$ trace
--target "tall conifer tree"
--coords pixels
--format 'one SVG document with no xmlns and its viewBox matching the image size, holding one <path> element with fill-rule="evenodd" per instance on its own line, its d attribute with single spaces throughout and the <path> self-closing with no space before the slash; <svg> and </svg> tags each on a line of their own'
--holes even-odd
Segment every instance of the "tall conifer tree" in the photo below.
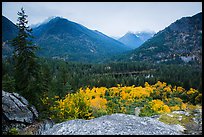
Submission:
<svg viewBox="0 0 204 137">
<path fill-rule="evenodd" d="M 37 58 L 35 54 L 35 52 L 37 49 L 37 47 L 33 45 L 32 41 L 31 41 L 33 37 L 31 36 L 32 29 L 29 28 L 27 19 L 28 15 L 26 15 L 24 10 L 25 9 L 21 8 L 21 11 L 16 14 L 20 17 L 18 17 L 18 23 L 16 24 L 19 30 L 19 32 L 16 38 L 12 41 L 12 45 L 13 45 L 15 50 L 13 55 L 15 64 L 14 72 L 15 72 L 16 90 L 19 92 L 30 101 L 34 99 L 34 97 L 33 96 L 37 93 L 33 93 L 36 92 L 32 90 L 36 89 L 33 87 L 36 86 L 36 83 L 38 75 L 38 65 L 36 60 Z"/>
</svg>

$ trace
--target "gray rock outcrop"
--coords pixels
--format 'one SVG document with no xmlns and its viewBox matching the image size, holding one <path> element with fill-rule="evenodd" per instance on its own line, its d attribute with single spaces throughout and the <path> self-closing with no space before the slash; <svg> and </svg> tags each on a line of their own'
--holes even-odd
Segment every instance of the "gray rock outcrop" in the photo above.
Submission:
<svg viewBox="0 0 204 137">
<path fill-rule="evenodd" d="M 21 96 L 17 93 L 12 93 L 6 92 L 2 90 L 2 134 L 7 134 L 10 129 L 14 128 L 18 130 L 21 134 L 41 134 L 41 132 L 46 130 L 53 126 L 54 123 L 50 120 L 46 120 L 41 122 L 36 122 L 36 120 L 38 117 L 38 112 L 35 107 L 35 106 L 29 104 L 29 103 L 25 98 Z M 32 132 L 30 132 L 31 130 L 32 128 Z"/>
<path fill-rule="evenodd" d="M 119 114 L 113 114 L 111 115 L 107 115 L 97 118 L 89 120 L 81 120 L 83 119 L 72 120 L 57 124 L 53 126 L 53 127 L 42 133 L 44 135 L 176 135 L 183 134 L 179 129 L 174 126 L 171 126 L 159 121 L 158 120 L 147 117 L 138 117 L 133 115 Z"/>
<path fill-rule="evenodd" d="M 28 123 L 33 123 L 34 119 L 38 117 L 38 113 L 34 106 L 30 106 L 27 100 L 23 97 L 16 93 L 10 93 L 3 91 L 2 92 L 2 107 L 3 115 L 5 116 L 6 120 L 13 121 Z"/>
</svg>

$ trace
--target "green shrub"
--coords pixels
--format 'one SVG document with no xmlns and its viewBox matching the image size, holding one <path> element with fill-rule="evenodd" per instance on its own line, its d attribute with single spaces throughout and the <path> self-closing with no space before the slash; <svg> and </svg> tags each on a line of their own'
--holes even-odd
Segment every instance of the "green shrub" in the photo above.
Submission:
<svg viewBox="0 0 204 137">
<path fill-rule="evenodd" d="M 19 135 L 19 132 L 17 128 L 12 128 L 8 131 L 8 135 Z"/>
<path fill-rule="evenodd" d="M 144 116 L 151 116 L 159 114 L 157 113 L 153 110 L 152 110 L 150 105 L 145 105 L 140 111 L 140 112 L 139 116 L 143 117 Z"/>
</svg>

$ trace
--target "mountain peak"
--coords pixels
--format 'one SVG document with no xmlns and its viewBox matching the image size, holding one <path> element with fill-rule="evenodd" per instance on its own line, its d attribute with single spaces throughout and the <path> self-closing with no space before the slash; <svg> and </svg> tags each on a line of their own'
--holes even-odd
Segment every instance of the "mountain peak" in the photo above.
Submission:
<svg viewBox="0 0 204 137">
<path fill-rule="evenodd" d="M 63 16 L 52 16 L 48 18 L 47 21 L 48 22 L 52 20 L 58 20 L 61 19 L 66 20 L 68 19 L 61 17 Z"/>
<path fill-rule="evenodd" d="M 119 39 L 118 40 L 127 46 L 133 49 L 137 48 L 142 44 L 148 39 L 152 37 L 154 33 L 150 32 L 151 33 L 140 31 L 142 32 L 133 33 L 135 32 L 128 31 L 124 36 Z"/>
<path fill-rule="evenodd" d="M 65 19 L 63 17 L 57 16 L 51 16 L 49 17 L 43 21 L 39 23 L 35 24 L 31 24 L 31 26 L 30 24 L 31 28 L 37 28 L 39 26 L 47 23 L 54 20 Z"/>
<path fill-rule="evenodd" d="M 136 35 L 133 33 L 135 32 L 129 31 L 124 35 Z"/>
</svg>

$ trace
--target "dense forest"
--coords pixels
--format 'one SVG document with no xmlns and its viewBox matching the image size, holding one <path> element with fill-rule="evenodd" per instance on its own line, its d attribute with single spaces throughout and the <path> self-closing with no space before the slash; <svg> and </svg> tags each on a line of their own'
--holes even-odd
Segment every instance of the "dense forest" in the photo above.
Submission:
<svg viewBox="0 0 204 137">
<path fill-rule="evenodd" d="M 183 108 L 186 102 L 187 103 L 194 105 L 201 103 L 202 91 L 202 72 L 201 68 L 190 64 L 172 64 L 141 62 L 121 62 L 93 63 L 84 63 L 64 61 L 63 60 L 37 57 L 35 54 L 36 46 L 32 45 L 30 30 L 26 27 L 27 21 L 26 22 L 27 14 L 26 16 L 23 9 L 19 14 L 19 22 L 18 26 L 20 31 L 17 37 L 11 42 L 14 46 L 14 53 L 9 57 L 2 59 L 2 89 L 9 92 L 16 92 L 23 95 L 27 99 L 39 110 L 41 118 L 52 117 L 58 121 L 76 118 L 87 118 L 96 117 L 101 115 L 119 112 L 132 113 L 136 105 L 144 108 L 140 116 L 143 116 L 157 114 L 159 109 L 152 112 L 151 113 L 149 107 L 153 107 L 152 102 L 160 103 L 165 108 L 164 112 L 168 112 L 171 110 L 177 110 L 174 108 L 167 108 L 166 104 L 173 106 L 180 104 L 179 108 Z M 74 102 L 73 106 L 67 106 L 70 112 L 66 112 L 67 117 L 62 114 L 61 111 L 63 104 L 70 104 Z M 138 87 L 141 87 L 141 94 L 149 94 L 140 100 L 140 96 L 129 94 L 135 90 L 138 94 L 140 91 Z M 171 98 L 177 98 L 177 103 L 170 101 L 164 101 Z M 126 98 L 121 95 L 127 93 L 127 99 L 133 99 L 129 102 L 127 102 Z M 169 87 L 168 93 L 164 97 L 163 95 L 164 91 Z M 89 92 L 95 89 L 93 95 L 88 97 Z M 101 102 L 102 106 L 94 106 L 97 102 Z M 149 87 L 151 91 L 147 93 L 145 89 Z M 178 93 L 182 86 L 182 94 Z M 72 110 L 69 108 L 75 108 L 80 110 Z M 91 102 L 92 104 L 88 104 L 87 100 Z M 56 104 L 61 102 L 61 106 Z M 118 94 L 113 91 L 117 90 Z M 129 89 L 125 89 L 125 87 L 129 87 Z M 94 95 L 98 92 L 99 95 Z M 178 99 L 180 97 L 182 101 Z M 145 108 L 144 105 L 148 105 Z M 95 108 L 101 108 L 96 110 Z"/>
<path fill-rule="evenodd" d="M 120 84 L 128 86 L 134 85 L 143 86 L 145 82 L 152 84 L 154 84 L 158 81 L 165 81 L 173 86 L 175 85 L 184 87 L 186 89 L 190 89 L 191 87 L 197 89 L 201 92 L 202 90 L 202 74 L 200 68 L 197 68 L 190 65 L 176 65 L 156 64 L 152 64 L 143 62 L 125 63 L 120 63 L 96 64 L 87 64 L 71 62 L 67 62 L 60 60 L 55 59 L 51 59 L 39 58 L 38 61 L 41 66 L 39 70 L 41 74 L 41 78 L 44 79 L 41 84 L 49 85 L 46 90 L 49 91 L 49 95 L 58 95 L 62 97 L 68 93 L 66 92 L 74 92 L 82 87 L 99 87 L 103 86 L 108 88 Z M 11 91 L 15 91 L 14 87 L 14 80 L 12 80 L 13 66 L 11 58 L 3 61 L 3 89 Z"/>
</svg>

